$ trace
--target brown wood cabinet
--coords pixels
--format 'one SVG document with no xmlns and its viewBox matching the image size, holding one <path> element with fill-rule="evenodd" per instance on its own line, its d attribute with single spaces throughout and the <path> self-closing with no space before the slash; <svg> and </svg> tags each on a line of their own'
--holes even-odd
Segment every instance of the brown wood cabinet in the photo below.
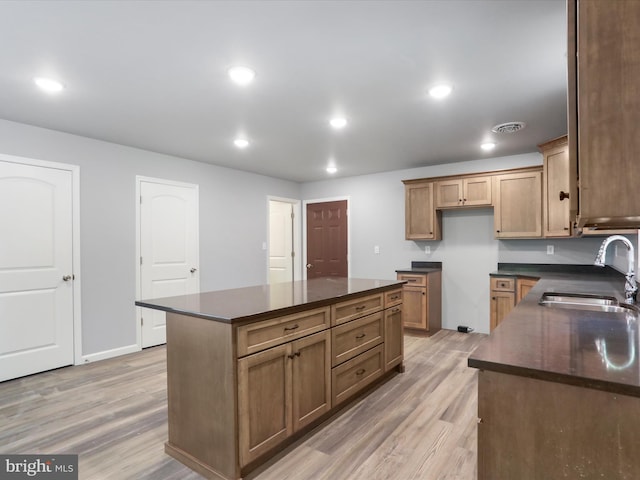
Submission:
<svg viewBox="0 0 640 480">
<path fill-rule="evenodd" d="M 418 183 L 405 183 L 405 238 L 408 240 L 437 240 L 441 239 L 441 214 L 436 211 L 434 201 L 434 182 L 420 182 Z"/>
<path fill-rule="evenodd" d="M 441 271 L 432 272 L 423 274 L 407 273 L 397 273 L 397 279 L 407 281 L 403 288 L 403 320 L 404 328 L 417 332 L 432 334 L 441 329 Z"/>
<path fill-rule="evenodd" d="M 535 285 L 538 280 L 530 278 L 517 278 L 517 289 L 516 304 L 520 302 L 529 292 Z"/>
<path fill-rule="evenodd" d="M 492 202 L 492 176 L 482 176 L 457 179 L 445 180 L 436 182 L 436 208 L 449 208 L 460 207 L 483 206 L 491 206 Z"/>
<path fill-rule="evenodd" d="M 542 236 L 542 217 L 541 213 L 542 201 L 542 168 L 535 168 L 525 172 L 496 175 L 494 179 L 494 225 L 496 238 L 534 238 Z"/>
<path fill-rule="evenodd" d="M 308 431 L 329 418 L 332 413 L 372 384 L 391 374 L 393 368 L 403 372 L 403 293 L 398 284 L 394 288 L 349 297 L 328 305 L 282 316 L 264 314 L 259 321 L 220 322 L 171 312 L 167 312 L 167 368 L 169 409 L 169 440 L 165 445 L 166 452 L 208 478 L 237 480 Z"/>
<path fill-rule="evenodd" d="M 478 480 L 514 479 L 525 480 L 574 478 L 640 479 L 640 464 L 636 452 L 640 439 L 640 417 L 637 413 L 640 401 L 637 397 L 573 385 L 480 369 L 478 376 Z"/>
<path fill-rule="evenodd" d="M 247 465 L 279 444 L 292 434 L 329 411 L 331 407 L 331 339 L 329 329 L 240 359 L 238 365 L 239 451 L 241 465 Z"/>
<path fill-rule="evenodd" d="M 572 235 L 572 228 L 577 212 L 577 170 L 576 165 L 570 163 L 567 137 L 566 135 L 557 139 L 541 144 L 539 148 L 543 155 L 544 166 L 543 173 L 543 236 L 548 237 L 568 237 Z"/>
<path fill-rule="evenodd" d="M 402 363 L 404 350 L 404 343 L 403 339 L 404 335 L 403 317 L 402 313 L 403 305 L 396 305 L 385 310 L 384 325 L 384 336 L 385 340 L 384 345 L 384 357 L 385 371 L 389 371 L 392 368 Z"/>
<path fill-rule="evenodd" d="M 502 277 L 496 276 L 490 276 L 490 331 L 496 328 L 513 309 L 529 292 L 537 282 L 538 280 L 534 278 L 524 278 L 509 276 Z"/>
<path fill-rule="evenodd" d="M 637 131 L 640 120 L 640 29 L 640 2 L 633 0 L 602 1 L 598 0 L 569 0 L 569 154 L 577 156 L 579 175 L 579 205 L 578 226 L 607 226 L 611 227 L 640 226 L 640 191 L 637 172 L 640 155 L 640 136 Z"/>
</svg>

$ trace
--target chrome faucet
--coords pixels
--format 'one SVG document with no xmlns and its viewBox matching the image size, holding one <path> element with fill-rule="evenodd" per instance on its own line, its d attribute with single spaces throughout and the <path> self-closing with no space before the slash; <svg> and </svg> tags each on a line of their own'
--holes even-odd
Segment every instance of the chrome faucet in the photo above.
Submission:
<svg viewBox="0 0 640 480">
<path fill-rule="evenodd" d="M 595 266 L 605 267 L 605 258 L 607 249 L 610 244 L 615 241 L 621 241 L 626 246 L 627 250 L 628 267 L 626 275 L 625 290 L 626 303 L 635 303 L 636 294 L 638 289 L 636 283 L 634 269 L 635 256 L 633 244 L 625 237 L 621 235 L 612 235 L 604 240 L 595 259 Z"/>
</svg>

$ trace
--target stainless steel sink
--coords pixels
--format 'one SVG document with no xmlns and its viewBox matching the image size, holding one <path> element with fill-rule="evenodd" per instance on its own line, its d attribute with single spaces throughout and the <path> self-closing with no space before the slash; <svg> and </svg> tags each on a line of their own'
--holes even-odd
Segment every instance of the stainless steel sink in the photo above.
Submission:
<svg viewBox="0 0 640 480">
<path fill-rule="evenodd" d="M 545 292 L 540 299 L 539 304 L 546 307 L 574 309 L 592 311 L 613 313 L 628 312 L 636 312 L 636 309 L 631 305 L 619 303 L 617 299 L 613 297 L 588 294 Z"/>
</svg>

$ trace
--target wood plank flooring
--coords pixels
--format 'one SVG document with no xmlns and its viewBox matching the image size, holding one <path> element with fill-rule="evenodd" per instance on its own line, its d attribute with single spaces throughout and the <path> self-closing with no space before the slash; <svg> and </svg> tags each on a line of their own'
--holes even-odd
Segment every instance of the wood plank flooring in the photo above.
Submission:
<svg viewBox="0 0 640 480">
<path fill-rule="evenodd" d="M 467 356 L 485 336 L 443 330 L 430 337 L 405 336 L 405 371 L 335 416 L 330 423 L 322 425 L 246 478 L 254 480 L 475 480 L 476 469 L 477 372 L 466 366 Z M 81 366 L 64 368 L 0 384 L 0 453 L 79 453 L 79 479 L 105 479 L 194 480 L 203 478 L 165 454 L 162 447 L 167 437 L 166 375 L 165 347 L 155 347 L 138 353 Z"/>
</svg>

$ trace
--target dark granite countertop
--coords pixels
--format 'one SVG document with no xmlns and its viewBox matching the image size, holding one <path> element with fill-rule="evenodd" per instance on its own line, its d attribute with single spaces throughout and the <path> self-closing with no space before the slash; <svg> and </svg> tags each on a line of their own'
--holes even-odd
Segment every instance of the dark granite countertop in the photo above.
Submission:
<svg viewBox="0 0 640 480">
<path fill-rule="evenodd" d="M 228 323 L 240 322 L 249 320 L 256 321 L 271 317 L 290 314 L 307 309 L 320 307 L 350 298 L 380 292 L 401 286 L 404 282 L 398 281 L 349 278 L 319 278 L 315 279 L 255 286 L 146 300 L 136 301 L 135 305 L 139 306 L 213 320 Z"/>
<path fill-rule="evenodd" d="M 640 361 L 638 357 L 639 333 L 638 317 L 634 314 L 593 312 L 584 310 L 552 308 L 539 305 L 538 301 L 544 292 L 581 293 L 615 296 L 620 302 L 624 302 L 624 276 L 611 268 L 597 269 L 586 268 L 552 269 L 548 271 L 544 268 L 529 265 L 522 268 L 499 269 L 495 274 L 504 275 L 507 271 L 516 276 L 536 277 L 540 279 L 529 293 L 469 357 L 468 365 L 472 367 L 609 391 L 640 397 Z"/>
<path fill-rule="evenodd" d="M 400 269 L 396 270 L 396 273 L 406 273 L 425 274 L 443 270 L 442 269 L 442 262 L 431 262 L 415 261 L 411 261 L 411 267 L 404 269 Z"/>
</svg>

